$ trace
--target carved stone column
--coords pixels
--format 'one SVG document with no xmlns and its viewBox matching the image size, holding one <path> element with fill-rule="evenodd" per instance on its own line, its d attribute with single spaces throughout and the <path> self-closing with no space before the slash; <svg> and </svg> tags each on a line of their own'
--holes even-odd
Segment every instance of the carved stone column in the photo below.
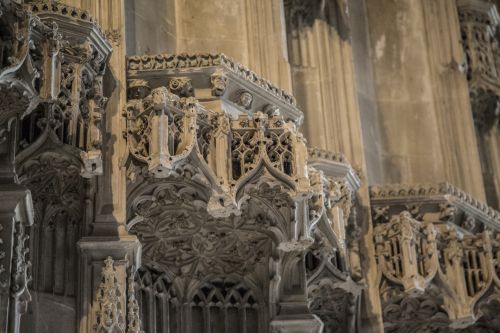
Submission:
<svg viewBox="0 0 500 333">
<path fill-rule="evenodd" d="M 292 223 L 295 225 L 292 232 L 292 239 L 286 242 L 279 243 L 281 267 L 280 293 L 278 302 L 279 308 L 277 316 L 270 322 L 271 332 L 282 333 L 297 333 L 301 332 L 320 333 L 323 329 L 323 324 L 319 318 L 311 313 L 308 306 L 307 283 L 305 260 L 305 256 L 306 252 L 313 242 L 309 229 L 310 228 L 308 212 L 307 202 L 303 200 L 299 200 L 295 205 L 295 218 Z"/>
<path fill-rule="evenodd" d="M 323 323 L 319 318 L 311 313 L 308 307 L 308 301 L 306 289 L 307 286 L 305 266 L 305 253 L 306 247 L 302 248 L 287 249 L 281 253 L 283 257 L 282 262 L 283 268 L 281 286 L 282 290 L 279 305 L 280 309 L 277 316 L 270 322 L 270 332 L 275 333 L 300 333 L 304 332 L 313 333 L 320 333 L 323 329 Z"/>
</svg>

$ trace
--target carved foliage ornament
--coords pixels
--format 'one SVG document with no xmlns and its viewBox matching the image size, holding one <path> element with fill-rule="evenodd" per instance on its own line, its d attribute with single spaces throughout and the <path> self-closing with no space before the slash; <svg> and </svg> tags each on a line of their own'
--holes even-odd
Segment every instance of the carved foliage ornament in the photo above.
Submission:
<svg viewBox="0 0 500 333">
<path fill-rule="evenodd" d="M 252 83 L 255 86 L 276 98 L 292 106 L 296 105 L 295 99 L 292 95 L 278 87 L 269 81 L 258 76 L 254 72 L 223 54 L 211 54 L 207 53 L 199 54 L 169 54 L 147 55 L 141 55 L 129 57 L 127 63 L 127 69 L 130 74 L 141 72 L 178 69 L 189 69 L 209 67 L 220 67 L 224 72 L 233 74 L 240 78 Z M 217 86 L 213 92 L 214 96 L 221 96 L 217 93 L 221 91 L 221 84 L 225 81 L 224 76 L 218 75 L 222 72 L 219 71 L 215 78 Z"/>
<path fill-rule="evenodd" d="M 31 280 L 31 276 L 29 275 L 28 271 L 31 266 L 31 263 L 28 259 L 29 247 L 26 242 L 29 238 L 25 231 L 25 228 L 22 223 L 18 221 L 15 224 L 14 243 L 12 276 L 11 291 L 11 295 L 18 303 L 16 306 L 21 309 L 21 313 L 25 313 L 27 305 L 31 300 L 31 296 L 28 290 L 28 285 Z"/>
<path fill-rule="evenodd" d="M 136 294 L 134 282 L 135 274 L 135 268 L 136 267 L 132 266 L 128 274 L 127 281 L 127 295 L 128 299 L 127 306 L 127 329 L 126 333 L 145 333 L 141 328 L 140 311 L 138 303 L 136 298 Z"/>
<path fill-rule="evenodd" d="M 96 311 L 96 323 L 94 327 L 94 332 L 99 333 L 125 333 L 125 326 L 123 314 L 124 306 L 121 302 L 120 288 L 116 276 L 116 271 L 114 265 L 114 260 L 109 256 L 104 262 L 104 266 L 101 273 L 101 281 L 97 293 L 96 302 L 97 300 L 98 308 Z"/>
<path fill-rule="evenodd" d="M 224 219 L 215 219 L 206 213 L 206 200 L 197 193 L 196 189 L 181 185 L 173 185 L 157 187 L 151 195 L 144 195 L 139 197 L 134 201 L 132 209 L 136 217 L 128 224 L 132 234 L 137 234 L 143 246 L 143 261 L 148 262 L 153 262 L 180 276 L 190 276 L 201 277 L 208 274 L 223 275 L 236 273 L 244 275 L 255 270 L 255 266 L 265 264 L 270 248 L 270 238 L 260 229 L 275 224 L 262 214 L 255 213 L 254 217 L 245 209 L 244 217 L 234 216 Z"/>
</svg>

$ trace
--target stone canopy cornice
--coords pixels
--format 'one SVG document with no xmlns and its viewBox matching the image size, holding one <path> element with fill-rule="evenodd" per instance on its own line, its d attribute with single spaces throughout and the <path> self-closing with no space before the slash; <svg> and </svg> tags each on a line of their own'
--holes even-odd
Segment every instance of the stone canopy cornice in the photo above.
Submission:
<svg viewBox="0 0 500 333">
<path fill-rule="evenodd" d="M 184 76 L 190 79 L 192 86 L 196 93 L 196 98 L 201 101 L 210 99 L 215 96 L 219 97 L 223 101 L 229 102 L 233 107 L 241 112 L 252 113 L 267 108 L 269 112 L 273 112 L 277 109 L 286 118 L 293 121 L 299 126 L 303 120 L 303 113 L 297 108 L 295 98 L 289 93 L 281 89 L 267 80 L 260 77 L 254 72 L 223 54 L 215 54 L 206 53 L 202 54 L 174 54 L 140 55 L 128 57 L 127 62 L 127 73 L 129 80 L 140 79 L 147 80 L 153 88 L 163 83 L 164 78 Z M 251 94 L 253 98 L 251 105 L 245 106 L 239 105 L 238 97 L 243 91 Z M 214 76 L 223 77 L 224 87 L 214 88 Z M 198 92 L 203 94 L 202 90 L 211 88 L 213 93 L 204 97 L 198 97 Z"/>
<path fill-rule="evenodd" d="M 461 221 L 459 219 L 465 216 L 471 217 L 488 227 L 494 230 L 500 230 L 500 213 L 482 202 L 474 198 L 468 193 L 448 183 L 445 182 L 437 184 L 428 184 L 406 185 L 402 184 L 374 185 L 370 187 L 370 197 L 375 220 L 382 218 L 381 211 L 382 207 L 386 207 L 384 215 L 388 215 L 399 214 L 402 210 L 406 210 L 410 207 L 420 210 L 419 214 L 424 215 L 432 219 L 437 218 L 437 220 L 449 220 L 460 225 Z M 429 214 L 436 211 L 440 213 L 436 217 Z M 453 206 L 452 210 L 445 211 L 448 206 Z"/>
</svg>

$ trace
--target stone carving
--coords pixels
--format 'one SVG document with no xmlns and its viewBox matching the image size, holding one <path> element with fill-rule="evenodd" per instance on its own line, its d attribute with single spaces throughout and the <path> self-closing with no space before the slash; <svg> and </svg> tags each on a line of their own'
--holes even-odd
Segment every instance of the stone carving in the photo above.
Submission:
<svg viewBox="0 0 500 333">
<path fill-rule="evenodd" d="M 246 91 L 244 91 L 239 93 L 237 98 L 236 103 L 243 107 L 245 109 L 250 109 L 253 101 L 253 96 L 248 92 Z"/>
<path fill-rule="evenodd" d="M 336 152 L 333 152 L 317 148 L 308 148 L 308 153 L 311 158 L 318 158 L 335 161 L 339 162 L 344 163 L 348 162 L 344 154 Z"/>
<path fill-rule="evenodd" d="M 500 17 L 494 4 L 479 0 L 473 1 L 462 0 L 457 2 L 462 37 L 464 49 L 467 57 L 467 77 L 469 81 L 469 87 L 473 114 L 476 125 L 480 132 L 487 132 L 493 127 L 497 126 L 500 115 L 500 110 L 498 104 L 498 96 L 500 96 L 500 84 L 498 56 L 499 48 L 496 39 L 496 32 L 497 26 L 500 21 Z"/>
<path fill-rule="evenodd" d="M 442 224 L 442 217 L 450 215 L 442 211 L 450 211 L 451 206 L 442 204 L 440 213 L 432 213 L 437 218 L 432 221 L 415 220 L 414 215 L 406 210 L 388 220 L 378 218 L 374 231 L 377 256 L 382 284 L 381 294 L 382 300 L 392 303 L 384 311 L 384 320 L 389 331 L 412 331 L 417 328 L 423 331 L 438 326 L 439 332 L 476 326 L 482 312 L 487 310 L 493 296 L 487 297 L 496 286 L 494 265 L 495 251 L 492 251 L 492 241 L 489 232 L 471 234 L 455 225 L 453 220 L 445 225 Z M 418 320 L 412 319 L 413 323 L 406 327 L 409 314 L 403 303 L 412 304 L 413 311 L 425 311 L 417 315 L 423 319 Z M 399 296 L 384 296 L 385 292 L 394 292 L 398 290 Z M 437 301 L 434 295 L 439 285 L 441 296 Z M 395 297 L 403 301 L 400 305 L 395 305 Z M 429 313 L 437 317 L 428 322 Z M 471 219 L 470 215 L 464 213 L 464 219 Z M 430 305 L 427 309 L 423 309 L 424 304 Z"/>
<path fill-rule="evenodd" d="M 192 297 L 191 303 L 191 310 L 193 314 L 193 331 L 201 331 L 202 327 L 210 327 L 215 331 L 241 332 L 244 328 L 254 332 L 263 332 L 262 327 L 265 322 L 265 315 L 263 309 L 262 300 L 254 294 L 254 292 L 243 283 L 236 283 L 228 279 L 219 279 L 206 283 L 202 284 Z M 243 314 L 241 317 L 240 312 Z"/>
<path fill-rule="evenodd" d="M 212 95 L 215 96 L 220 96 L 224 95 L 226 88 L 227 82 L 227 78 L 223 71 L 219 70 L 217 70 L 211 75 L 212 91 Z"/>
<path fill-rule="evenodd" d="M 127 329 L 126 333 L 145 333 L 141 328 L 141 322 L 139 312 L 139 307 L 138 303 L 136 299 L 134 284 L 135 268 L 136 267 L 132 266 L 128 274 L 127 281 L 127 292 L 128 296 L 127 311 Z"/>
<path fill-rule="evenodd" d="M 141 324 L 145 332 L 153 332 L 162 326 L 175 333 L 182 332 L 181 327 L 183 325 L 181 300 L 177 295 L 176 289 L 168 275 L 164 272 L 147 265 L 143 265 L 135 274 L 136 295 L 141 313 Z M 155 309 L 155 311 L 148 310 Z"/>
<path fill-rule="evenodd" d="M 144 312 L 148 320 L 144 320 L 145 330 L 148 332 L 168 328 L 170 332 L 184 332 L 188 331 L 207 332 L 207 327 L 211 327 L 212 332 L 226 331 L 231 332 L 242 332 L 245 328 L 250 332 L 268 332 L 264 330 L 266 318 L 265 307 L 261 296 L 247 286 L 245 282 L 241 282 L 228 278 L 214 278 L 202 283 L 197 283 L 186 288 L 182 285 L 171 283 L 165 273 L 151 268 L 144 268 L 139 271 L 137 281 L 141 288 L 140 297 L 144 305 L 143 309 L 149 307 L 156 310 Z M 178 288 L 182 290 L 178 295 L 174 290 Z"/>
<path fill-rule="evenodd" d="M 31 296 L 28 290 L 28 283 L 32 280 L 28 271 L 31 266 L 31 262 L 28 260 L 27 255 L 29 251 L 29 245 L 25 244 L 29 237 L 25 231 L 25 227 L 21 221 L 15 222 L 14 244 L 12 269 L 11 296 L 15 300 L 18 313 L 22 314 L 26 312 L 27 306 L 31 300 Z"/>
<path fill-rule="evenodd" d="M 2 10 L 3 14 L 0 18 L 0 31 L 2 35 L 0 39 L 0 48 L 2 51 L 0 58 L 0 101 L 2 101 L 0 109 L 0 124 L 4 124 L 9 120 L 17 116 L 23 117 L 24 115 L 28 114 L 35 108 L 39 101 L 36 81 L 41 75 L 30 50 L 33 47 L 32 40 L 37 33 L 43 33 L 43 29 L 37 17 L 34 17 L 25 11 L 22 10 L 22 6 L 15 3 L 8 3 Z"/>
<path fill-rule="evenodd" d="M 178 96 L 171 93 L 164 87 L 152 89 L 150 94 L 141 99 L 131 99 L 127 107 L 127 128 L 126 137 L 130 152 L 137 160 L 147 162 L 151 173 L 157 177 L 165 177 L 174 171 L 174 164 L 178 161 L 184 159 L 190 153 L 197 142 L 196 137 L 196 103 L 191 99 L 185 99 L 181 100 Z M 136 82 L 129 90 L 129 98 L 140 97 L 149 90 L 145 82 Z"/>
<path fill-rule="evenodd" d="M 390 222 L 378 225 L 374 230 L 376 249 L 380 268 L 385 277 L 394 283 L 402 285 L 405 292 L 413 296 L 417 296 L 423 293 L 427 286 L 437 273 L 438 265 L 438 254 L 436 246 L 436 231 L 431 223 L 421 226 L 419 222 L 411 218 L 411 215 L 407 212 L 403 212 L 398 216 L 394 217 Z"/>
<path fill-rule="evenodd" d="M 47 2 L 36 1 L 25 6 L 27 13 L 33 17 L 38 34 L 34 34 L 30 40 L 30 58 L 37 70 L 39 78 L 37 82 L 37 104 L 32 108 L 33 112 L 25 117 L 19 125 L 20 138 L 19 149 L 28 151 L 24 154 L 32 154 L 47 141 L 51 141 L 55 144 L 63 144 L 76 148 L 82 162 L 82 176 L 87 177 L 102 173 L 101 149 L 102 139 L 101 128 L 102 116 L 107 99 L 103 96 L 102 83 L 106 63 L 112 48 L 93 18 L 87 12 L 51 1 Z"/>
<path fill-rule="evenodd" d="M 170 78 L 168 89 L 169 87 L 170 92 L 175 94 L 179 96 L 180 97 L 193 97 L 194 95 L 194 90 L 192 85 L 192 81 L 190 78 L 186 77 L 175 77 L 171 79 Z"/>
<path fill-rule="evenodd" d="M 360 284 L 354 283 L 350 277 L 349 261 L 344 249 L 331 243 L 321 230 L 316 230 L 315 235 L 315 242 L 310 248 L 306 255 L 306 269 L 308 298 L 310 302 L 309 307 L 312 313 L 318 316 L 322 321 L 326 331 L 333 332 L 356 332 L 356 325 L 355 320 L 359 298 L 362 288 Z"/>
<path fill-rule="evenodd" d="M 122 37 L 120 30 L 116 29 L 111 29 L 113 30 L 108 30 L 105 34 L 106 38 L 114 45 L 112 46 L 120 46 Z"/>
<path fill-rule="evenodd" d="M 176 315 L 150 315 L 143 310 L 145 330 L 157 329 L 160 322 L 168 322 L 172 331 L 195 329 L 205 332 L 207 325 L 220 325 L 203 314 L 208 312 L 226 319 L 225 328 L 238 331 L 236 325 L 250 325 L 252 332 L 266 332 L 265 322 L 232 323 L 231 309 L 240 307 L 238 299 L 246 300 L 245 293 L 226 301 L 224 284 L 215 284 L 212 277 L 234 277 L 233 284 L 245 283 L 252 292 L 254 301 L 244 308 L 251 309 L 258 303 L 252 318 L 264 316 L 263 309 L 268 306 L 274 316 L 286 318 L 288 312 L 302 314 L 304 327 L 322 327 L 315 316 L 311 315 L 307 300 L 316 304 L 313 308 L 331 318 L 351 313 L 345 327 L 354 330 L 354 319 L 361 287 L 350 279 L 350 266 L 353 262 L 359 279 L 359 260 L 350 260 L 350 254 L 359 240 L 346 240 L 346 229 L 350 223 L 353 194 L 359 180 L 345 160 L 341 162 L 326 160 L 323 165 L 337 164 L 334 178 L 308 165 L 308 152 L 305 140 L 297 128 L 297 120 L 284 117 L 282 110 L 291 110 L 292 99 L 284 103 L 280 91 L 241 66 L 227 63 L 224 56 L 135 56 L 128 59 L 127 139 L 129 154 L 126 164 L 129 171 L 127 229 L 138 238 L 143 246 L 143 266 L 139 285 L 159 283 L 145 280 L 160 275 L 162 301 L 155 300 L 147 286 L 140 287 L 140 307 L 153 304 L 171 309 Z M 309 282 L 301 278 L 306 270 L 304 257 L 311 247 L 325 253 L 323 266 L 312 274 Z M 345 294 L 336 305 L 321 307 L 327 300 L 314 290 L 324 280 L 334 283 L 333 290 L 341 289 Z M 199 101 L 189 96 L 204 96 L 196 89 L 211 89 L 212 94 L 206 101 L 221 101 L 238 111 L 212 110 L 201 97 Z M 271 290 L 273 302 L 255 301 L 256 290 Z M 183 301 L 192 305 L 190 314 L 180 316 Z M 228 309 L 224 314 L 219 312 L 217 303 Z M 279 319 L 271 327 L 287 325 Z M 157 78 L 148 77 L 148 71 L 155 71 Z M 334 313 L 333 307 L 343 309 Z"/>
<path fill-rule="evenodd" d="M 93 330 L 97 333 L 125 333 L 125 327 L 123 315 L 123 304 L 121 304 L 120 296 L 120 290 L 116 276 L 114 261 L 110 256 L 104 262 L 104 266 L 101 273 L 101 282 L 98 289 L 96 299 L 98 306 L 96 313 L 96 323 Z"/>
<path fill-rule="evenodd" d="M 79 176 L 81 168 L 77 157 L 66 156 L 51 152 L 46 152 L 22 163 L 19 170 L 20 176 L 20 182 L 32 191 L 33 195 L 35 221 L 31 233 L 34 248 L 32 249 L 33 271 L 34 277 L 33 286 L 35 290 L 43 291 L 71 296 L 76 295 L 76 243 L 81 235 L 84 201 L 84 188 L 83 179 Z"/>
<path fill-rule="evenodd" d="M 387 284 L 383 284 L 380 289 L 384 320 L 385 332 L 450 332 L 449 326 L 449 320 L 446 312 L 442 309 L 443 303 L 441 292 L 438 287 L 431 285 L 425 294 L 415 297 L 407 297 L 400 287 Z"/>
<path fill-rule="evenodd" d="M 379 219 L 384 217 L 379 215 L 383 212 L 387 216 L 396 215 L 405 210 L 410 210 L 415 217 L 420 216 L 422 219 L 431 221 L 444 220 L 448 220 L 458 225 L 462 225 L 462 219 L 465 213 L 474 218 L 481 220 L 481 224 L 492 228 L 496 230 L 500 229 L 500 213 L 492 208 L 474 198 L 469 194 L 458 188 L 448 183 L 441 183 L 439 184 L 420 184 L 416 185 L 390 184 L 382 186 L 375 185 L 370 187 L 370 195 L 372 203 L 372 214 L 374 218 Z"/>
<path fill-rule="evenodd" d="M 152 89 L 144 79 L 129 80 L 129 101 L 127 107 L 127 130 L 125 134 L 132 159 L 128 160 L 129 169 L 135 169 L 138 162 L 147 163 L 149 173 L 156 178 L 164 178 L 178 174 L 177 170 L 186 164 L 196 165 L 204 176 L 212 185 L 214 190 L 207 208 L 214 217 L 226 217 L 238 210 L 240 195 L 243 186 L 264 169 L 285 180 L 291 187 L 295 195 L 310 191 L 307 179 L 307 152 L 303 139 L 292 122 L 286 122 L 281 115 L 275 114 L 270 117 L 259 111 L 251 115 L 242 115 L 233 120 L 230 115 L 205 109 L 198 101 L 190 97 L 186 98 L 173 94 L 165 87 L 160 86 Z M 252 104 L 251 98 L 244 98 L 245 108 Z M 175 87 L 183 85 L 178 77 L 169 82 L 176 82 Z M 240 95 L 252 96 L 245 92 Z"/>
<path fill-rule="evenodd" d="M 141 195 L 133 202 L 133 210 L 135 217 L 131 222 L 131 230 L 144 243 L 143 258 L 146 262 L 154 262 L 169 270 L 175 269 L 176 274 L 191 276 L 202 276 L 208 274 L 224 275 L 238 273 L 243 275 L 255 270 L 255 265 L 265 263 L 267 249 L 270 245 L 270 240 L 263 232 L 258 232 L 255 228 L 260 226 L 269 225 L 264 216 L 256 215 L 256 220 L 250 219 L 247 212 L 246 219 L 236 216 L 223 220 L 214 219 L 206 213 L 206 197 L 201 196 L 196 189 L 174 184 L 158 187 L 149 195 Z"/>
<path fill-rule="evenodd" d="M 266 94 L 270 94 L 272 98 L 277 99 L 291 106 L 296 106 L 296 101 L 292 95 L 282 90 L 267 80 L 259 77 L 252 71 L 244 66 L 235 62 L 224 54 L 162 54 L 158 55 L 145 55 L 129 57 L 127 61 L 127 69 L 131 75 L 154 70 L 173 70 L 215 67 L 222 69 L 215 75 L 221 78 L 220 74 L 225 73 L 227 80 L 231 74 L 250 83 L 255 87 L 264 90 Z M 220 81 L 217 84 L 221 85 L 222 81 Z M 212 80 L 208 81 L 213 84 Z"/>
<path fill-rule="evenodd" d="M 345 229 L 348 224 L 352 203 L 352 188 L 340 177 L 328 177 L 308 165 L 308 152 L 305 140 L 298 129 L 303 117 L 292 96 L 224 55 L 182 55 L 131 56 L 127 61 L 129 78 L 127 103 L 125 111 L 128 155 L 123 162 L 127 170 L 128 231 L 141 240 L 143 265 L 137 275 L 132 267 L 125 283 L 111 256 L 105 260 L 91 312 L 95 315 L 93 331 L 103 333 L 158 331 L 162 324 L 172 331 L 228 331 L 267 332 L 270 318 L 294 313 L 307 318 L 300 325 L 318 330 L 322 325 L 307 306 L 308 299 L 314 304 L 311 308 L 329 318 L 354 312 L 358 294 L 352 291 Z M 19 181 L 34 192 L 35 224 L 32 230 L 33 288 L 36 292 L 68 297 L 76 296 L 76 244 L 87 232 L 84 217 L 94 218 L 92 200 L 86 197 L 87 186 L 101 186 L 101 179 L 83 180 L 102 173 L 103 126 L 105 102 L 103 79 L 112 44 L 119 46 L 120 32 L 112 29 L 104 33 L 88 13 L 54 1 L 34 1 L 19 7 L 26 19 L 14 29 L 0 17 L 1 36 L 18 37 L 13 48 L 7 52 L 11 59 L 0 59 L 0 89 L 10 84 L 11 91 L 0 100 L 12 102 L 14 110 L 0 114 L 0 124 L 19 116 L 16 164 L 20 173 Z M 29 299 L 24 229 L 20 227 L 16 239 L 11 295 L 22 305 Z M 335 282 L 333 290 L 342 289 L 350 296 L 341 296 L 338 304 L 328 304 L 320 290 L 324 279 Z M 321 268 L 308 272 L 303 258 L 311 246 L 325 259 Z M 232 110 L 208 108 L 207 100 L 230 106 Z M 148 313 L 144 300 L 156 307 Z M 198 91 L 207 88 L 211 89 L 212 97 Z M 161 80 L 147 76 L 155 70 Z M 343 326 L 354 330 L 350 319 Z M 154 270 L 161 276 L 154 281 Z"/>
</svg>

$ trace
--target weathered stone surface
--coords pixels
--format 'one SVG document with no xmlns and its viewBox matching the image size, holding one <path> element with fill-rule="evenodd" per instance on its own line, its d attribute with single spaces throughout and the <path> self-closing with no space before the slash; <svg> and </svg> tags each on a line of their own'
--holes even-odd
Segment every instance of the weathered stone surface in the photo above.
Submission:
<svg viewBox="0 0 500 333">
<path fill-rule="evenodd" d="M 498 208 L 500 149 L 498 118 L 498 15 L 495 1 L 479 0 L 436 1 L 324 0 L 157 0 L 92 0 L 40 1 L 0 0 L 0 332 L 52 332 L 109 333 L 328 332 L 498 332 L 498 316 L 500 288 L 500 215 Z"/>
</svg>

